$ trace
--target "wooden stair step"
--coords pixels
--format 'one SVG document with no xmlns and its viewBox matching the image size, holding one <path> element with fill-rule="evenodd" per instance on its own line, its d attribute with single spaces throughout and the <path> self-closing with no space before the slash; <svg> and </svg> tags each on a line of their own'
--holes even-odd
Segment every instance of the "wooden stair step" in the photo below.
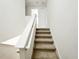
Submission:
<svg viewBox="0 0 79 59">
<path fill-rule="evenodd" d="M 49 29 L 50 28 L 37 28 L 36 31 L 35 39 L 33 52 L 32 59 L 59 59 L 56 53 L 56 49 L 54 45 L 54 41 L 53 41 L 51 33 Z"/>
<path fill-rule="evenodd" d="M 53 39 L 47 38 L 36 38 L 35 41 L 38 42 L 53 42 Z"/>
<path fill-rule="evenodd" d="M 50 30 L 45 30 L 39 29 L 35 31 L 39 32 L 43 31 L 42 32 L 44 31 L 45 32 L 50 32 Z"/>
<path fill-rule="evenodd" d="M 35 50 L 32 58 L 35 59 L 57 59 L 57 57 L 56 52 L 44 50 Z"/>
<path fill-rule="evenodd" d="M 31 58 L 34 59 L 49 59 L 49 58 Z M 53 59 L 51 57 L 50 59 Z"/>
<path fill-rule="evenodd" d="M 36 38 L 39 38 L 37 37 L 42 38 L 51 38 L 53 37 L 49 34 L 36 34 Z"/>
<path fill-rule="evenodd" d="M 44 30 L 38 29 L 40 30 L 36 30 L 36 33 L 42 33 L 47 34 L 45 33 L 50 34 L 50 31 L 48 30 Z"/>
<path fill-rule="evenodd" d="M 46 50 L 50 50 L 55 51 L 56 49 L 54 45 L 50 43 L 51 44 L 47 43 L 35 43 L 35 45 L 34 49 L 38 49 L 39 51 L 39 49 Z"/>
<path fill-rule="evenodd" d="M 50 34 L 50 32 L 48 31 L 37 31 L 36 34 Z"/>
</svg>

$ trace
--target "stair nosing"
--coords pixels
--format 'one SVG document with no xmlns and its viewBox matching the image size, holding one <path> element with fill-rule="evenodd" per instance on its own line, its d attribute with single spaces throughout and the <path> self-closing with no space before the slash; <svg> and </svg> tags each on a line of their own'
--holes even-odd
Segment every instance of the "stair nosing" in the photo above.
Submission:
<svg viewBox="0 0 79 59">
<path fill-rule="evenodd" d="M 48 28 L 38 28 L 35 30 L 51 30 Z"/>
<path fill-rule="evenodd" d="M 55 42 L 51 41 L 35 41 L 35 43 L 52 43 L 53 44 Z"/>
<path fill-rule="evenodd" d="M 46 32 L 38 31 L 35 33 L 49 33 L 50 35 L 50 32 Z"/>
<path fill-rule="evenodd" d="M 45 48 L 34 48 L 34 50 L 39 50 L 44 51 L 42 50 L 47 51 L 54 51 L 52 52 L 56 51 L 56 48 L 49 48 L 51 49 Z"/>
<path fill-rule="evenodd" d="M 34 36 L 37 38 L 52 38 L 52 36 Z"/>
</svg>

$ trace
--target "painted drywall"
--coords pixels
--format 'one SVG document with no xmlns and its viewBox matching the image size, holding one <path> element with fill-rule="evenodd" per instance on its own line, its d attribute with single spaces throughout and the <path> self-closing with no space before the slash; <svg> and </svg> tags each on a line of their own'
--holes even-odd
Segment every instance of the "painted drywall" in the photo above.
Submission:
<svg viewBox="0 0 79 59">
<path fill-rule="evenodd" d="M 1 43 L 1 44 L 14 45 L 15 46 L 21 37 L 22 35 L 21 33 L 20 35 L 13 37 L 9 39 L 2 42 Z M 31 26 L 27 24 L 31 21 L 32 16 L 25 16 L 26 24 L 26 26 Z M 25 29 L 24 28 L 24 30 L 25 30 Z M 24 31 L 23 30 L 23 32 L 24 32 Z M 26 34 L 26 36 L 27 36 L 27 35 Z"/>
<path fill-rule="evenodd" d="M 25 16 L 26 26 L 27 26 L 30 21 L 31 21 L 33 17 L 31 16 Z"/>
<path fill-rule="evenodd" d="M 38 25 L 37 27 L 40 28 L 48 28 L 47 15 L 47 8 L 44 6 L 40 7 L 42 6 L 34 7 L 36 6 L 26 6 L 25 9 L 26 9 L 25 12 L 26 16 L 31 16 L 32 10 L 33 9 L 38 9 L 38 17 L 37 15 L 38 19 L 38 23 L 37 21 Z"/>
<path fill-rule="evenodd" d="M 20 34 L 21 34 L 21 31 L 22 33 L 25 27 L 25 1 L 23 0 L 0 0 L 0 42 L 11 38 L 16 36 Z"/>
<path fill-rule="evenodd" d="M 20 59 L 19 53 L 16 53 L 16 52 L 18 49 L 11 45 L 0 44 L 0 59 Z"/>
<path fill-rule="evenodd" d="M 50 26 L 54 41 L 55 41 L 56 48 L 57 48 L 59 53 L 60 59 L 78 59 L 78 56 L 77 58 L 78 55 L 77 56 L 78 51 L 77 49 L 78 49 L 77 45 L 78 41 L 77 43 L 78 40 L 77 35 L 78 30 L 77 32 L 77 0 L 48 0 L 47 9 L 48 7 L 48 18 L 49 26 Z"/>
<path fill-rule="evenodd" d="M 31 10 L 32 8 L 28 6 L 25 5 L 25 15 L 27 16 L 31 16 Z"/>
<path fill-rule="evenodd" d="M 48 28 L 47 17 L 47 8 L 45 7 L 41 7 L 43 8 L 38 8 L 38 28 Z"/>
</svg>

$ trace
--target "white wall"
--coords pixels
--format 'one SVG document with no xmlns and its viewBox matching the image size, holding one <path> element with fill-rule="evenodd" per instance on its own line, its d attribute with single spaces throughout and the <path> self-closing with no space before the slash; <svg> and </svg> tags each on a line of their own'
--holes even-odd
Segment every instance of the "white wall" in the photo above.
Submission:
<svg viewBox="0 0 79 59">
<path fill-rule="evenodd" d="M 51 28 L 52 34 L 53 35 L 56 47 L 57 48 L 61 59 L 78 59 L 77 56 L 77 51 L 78 53 L 77 48 L 78 50 L 77 43 L 78 43 L 77 40 L 78 40 L 77 35 L 77 31 L 78 33 L 77 28 L 77 0 L 48 0 L 48 20 L 50 28 Z"/>
<path fill-rule="evenodd" d="M 38 28 L 48 28 L 47 17 L 47 8 L 45 7 L 41 8 L 38 8 Z"/>
<path fill-rule="evenodd" d="M 34 9 L 35 9 L 39 10 L 35 13 L 39 14 L 36 16 L 38 17 L 37 22 L 38 26 L 36 27 L 41 28 L 48 28 L 47 17 L 47 8 L 45 7 L 28 7 L 30 6 L 26 7 L 26 16 L 30 16 L 31 14 L 31 12 L 33 13 L 36 11 L 34 11 L 32 12 L 33 8 Z"/>
<path fill-rule="evenodd" d="M 25 6 L 25 15 L 27 16 L 31 16 L 31 10 L 32 8 L 28 6 Z"/>
<path fill-rule="evenodd" d="M 11 38 L 19 34 L 24 30 L 25 26 L 25 1 L 23 0 L 0 0 L 0 42 L 7 39 Z"/>
<path fill-rule="evenodd" d="M 30 22 L 33 17 L 31 16 L 25 16 L 26 26 L 27 26 L 29 22 Z"/>
<path fill-rule="evenodd" d="M 21 37 L 22 35 L 21 33 L 20 35 L 13 37 L 5 41 L 1 42 L 1 44 L 14 45 L 15 46 Z M 28 25 L 31 20 L 33 17 L 31 16 L 25 16 L 26 23 L 26 27 L 29 26 L 31 25 Z M 25 30 L 25 29 L 24 28 L 24 30 Z M 23 30 L 23 32 L 24 32 L 24 31 Z M 27 35 L 26 34 L 26 36 L 27 36 Z"/>
</svg>

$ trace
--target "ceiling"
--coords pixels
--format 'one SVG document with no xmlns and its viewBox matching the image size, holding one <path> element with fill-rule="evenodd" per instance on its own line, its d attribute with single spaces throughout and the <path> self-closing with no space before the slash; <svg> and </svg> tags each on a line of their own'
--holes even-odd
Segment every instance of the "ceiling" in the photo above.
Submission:
<svg viewBox="0 0 79 59">
<path fill-rule="evenodd" d="M 47 4 L 47 0 L 25 0 L 25 4 L 26 6 L 37 7 L 45 7 Z"/>
</svg>

